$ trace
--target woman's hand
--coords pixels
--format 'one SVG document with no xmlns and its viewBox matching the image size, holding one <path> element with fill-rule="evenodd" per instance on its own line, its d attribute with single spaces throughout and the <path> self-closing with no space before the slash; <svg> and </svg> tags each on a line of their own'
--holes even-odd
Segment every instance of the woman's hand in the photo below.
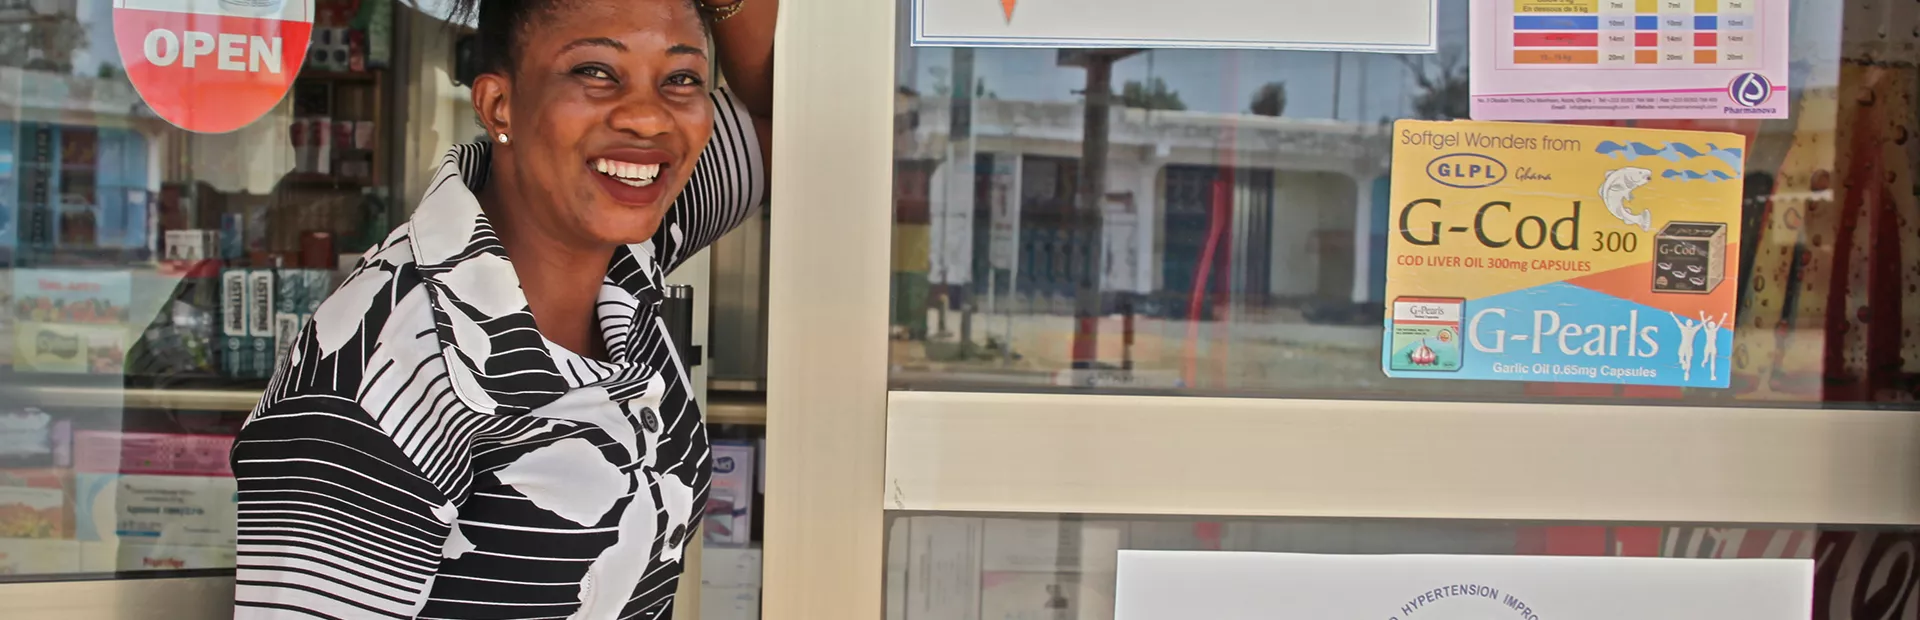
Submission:
<svg viewBox="0 0 1920 620">
<path fill-rule="evenodd" d="M 779 0 L 697 0 L 703 9 L 715 20 L 712 25 L 720 70 L 733 94 L 752 116 L 761 146 L 764 162 L 770 163 L 771 120 L 773 111 L 773 42 L 779 4 Z"/>
</svg>

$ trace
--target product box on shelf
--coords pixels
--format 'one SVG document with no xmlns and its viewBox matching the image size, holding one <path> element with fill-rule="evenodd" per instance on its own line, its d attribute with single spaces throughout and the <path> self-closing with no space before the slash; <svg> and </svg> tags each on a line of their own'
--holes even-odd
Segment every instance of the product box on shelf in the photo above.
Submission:
<svg viewBox="0 0 1920 620">
<path fill-rule="evenodd" d="M 332 290 L 334 272 L 324 269 L 281 269 L 277 271 L 276 293 L 273 314 L 275 363 L 277 364 Z"/>
<path fill-rule="evenodd" d="M 217 258 L 221 250 L 220 245 L 221 235 L 219 231 L 204 229 L 175 229 L 166 231 L 164 235 L 164 261 L 199 261 Z"/>
<path fill-rule="evenodd" d="M 63 468 L 0 469 L 0 539 L 70 539 L 74 537 L 72 475 L 70 470 Z"/>
<path fill-rule="evenodd" d="M 84 542 L 116 542 L 171 546 L 231 546 L 235 543 L 236 483 L 232 477 L 103 474 L 79 472 L 76 476 L 76 538 Z"/>
<path fill-rule="evenodd" d="M 22 575 L 27 576 L 82 572 L 81 553 L 81 543 L 68 539 L 17 538 L 0 538 L 0 576 Z"/>
<path fill-rule="evenodd" d="M 163 300 L 162 310 L 156 314 L 129 355 L 127 369 L 129 375 L 160 376 L 208 375 L 219 373 L 220 325 L 220 261 L 209 258 L 195 261 L 163 261 L 156 272 L 160 280 L 167 283 L 152 293 Z"/>
<path fill-rule="evenodd" d="M 74 436 L 75 537 L 84 542 L 124 544 L 141 553 L 139 545 L 163 548 L 228 547 L 234 545 L 237 489 L 228 458 L 233 441 L 231 436 L 111 431 L 78 431 Z M 103 550 L 97 545 L 89 547 L 89 556 L 124 557 L 118 548 Z"/>
<path fill-rule="evenodd" d="M 987 572 L 980 575 L 981 600 L 979 618 L 1001 620 L 1109 620 L 1115 617 L 1116 573 L 1088 573 L 1078 574 L 1035 572 Z"/>
<path fill-rule="evenodd" d="M 700 591 L 700 619 L 705 620 L 758 620 L 760 616 L 760 589 L 756 587 L 703 587 Z"/>
<path fill-rule="evenodd" d="M 981 618 L 981 549 L 983 533 L 982 519 L 967 517 L 915 517 L 907 522 L 908 569 L 904 620 L 977 620 Z"/>
<path fill-rule="evenodd" d="M 124 370 L 132 280 L 130 272 L 51 269 L 17 269 L 12 272 L 15 304 L 15 365 L 19 370 L 40 372 L 118 374 Z"/>
<path fill-rule="evenodd" d="M 281 269 L 278 273 L 275 295 L 273 301 L 273 350 L 276 363 L 282 358 L 304 325 L 309 292 L 306 270 L 294 269 Z"/>
<path fill-rule="evenodd" d="M 751 536 L 755 465 L 755 449 L 752 443 L 720 441 L 713 444 L 713 474 L 702 528 L 705 542 L 713 546 L 737 546 L 749 544 Z"/>
<path fill-rule="evenodd" d="M 1113 572 L 1117 570 L 1117 555 L 1125 540 L 1128 527 L 1124 521 L 1097 521 L 1066 523 L 1049 519 L 1010 519 L 983 518 L 981 561 L 983 571 L 1088 572 Z"/>
<path fill-rule="evenodd" d="M 13 298 L 13 278 L 10 269 L 0 268 L 0 368 L 12 368 L 14 364 L 14 354 L 16 347 L 12 346 L 15 339 L 16 308 Z M 0 212 L 0 218 L 4 218 L 5 214 Z"/>
<path fill-rule="evenodd" d="M 146 543 L 123 539 L 114 541 L 80 541 L 80 571 L 85 572 L 160 571 L 230 569 L 236 565 L 236 551 L 233 545 L 199 545 Z"/>
<path fill-rule="evenodd" d="M 55 242 L 55 210 L 58 199 L 54 185 L 59 166 L 55 153 L 56 131 L 53 126 L 42 123 L 20 124 L 17 164 L 19 193 L 19 223 L 17 235 L 18 245 L 22 247 L 51 247 Z"/>
<path fill-rule="evenodd" d="M 23 468 L 66 467 L 72 463 L 72 442 L 71 421 L 48 413 L 36 407 L 26 407 L 21 409 L 0 411 L 0 467 Z"/>
<path fill-rule="evenodd" d="M 234 437 L 222 435 L 83 430 L 74 433 L 73 469 L 82 473 L 232 477 L 230 457 Z"/>
<path fill-rule="evenodd" d="M 5 153 L 0 155 L 0 222 L 7 222 L 7 226 L 0 226 L 0 248 L 11 249 L 17 246 L 17 229 L 14 223 L 19 222 L 16 199 L 21 195 L 17 181 L 15 153 L 10 149 Z M 0 144 L 13 145 L 18 144 L 17 130 L 20 126 L 17 122 L 0 123 Z"/>
<path fill-rule="evenodd" d="M 276 271 L 270 268 L 254 268 L 247 271 L 247 326 L 248 346 L 245 355 L 249 355 L 248 368 L 250 378 L 262 378 L 272 374 L 275 359 L 274 342 L 275 337 L 274 318 L 276 287 Z"/>
<path fill-rule="evenodd" d="M 757 547 L 721 547 L 707 546 L 701 550 L 701 583 L 703 587 L 726 588 L 760 588 L 763 569 L 763 558 L 761 549 Z"/>
<path fill-rule="evenodd" d="M 248 349 L 249 343 L 248 333 L 247 270 L 243 268 L 227 268 L 220 273 L 220 313 L 221 371 L 224 376 L 236 378 L 250 377 Z"/>
</svg>

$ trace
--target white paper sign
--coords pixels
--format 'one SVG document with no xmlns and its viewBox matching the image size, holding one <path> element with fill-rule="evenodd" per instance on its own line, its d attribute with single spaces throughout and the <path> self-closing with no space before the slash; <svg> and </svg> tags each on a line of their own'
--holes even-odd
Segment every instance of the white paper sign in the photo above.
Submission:
<svg viewBox="0 0 1920 620">
<path fill-rule="evenodd" d="M 1118 48 L 1215 48 L 1434 53 L 1437 39 L 1435 0 L 1210 0 L 1203 4 L 1149 0 L 913 0 L 912 45 L 920 46 Z"/>
<path fill-rule="evenodd" d="M 1804 620 L 1811 616 L 1814 567 L 1812 560 L 1428 555 L 1320 555 L 1220 552 L 1120 551 L 1115 620 L 1251 620 L 1296 619 L 1389 620 Z"/>
</svg>

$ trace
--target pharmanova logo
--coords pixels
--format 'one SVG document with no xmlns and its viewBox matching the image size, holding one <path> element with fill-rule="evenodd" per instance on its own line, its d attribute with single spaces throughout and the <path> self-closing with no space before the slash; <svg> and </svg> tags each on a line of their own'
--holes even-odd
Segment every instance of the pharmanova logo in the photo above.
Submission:
<svg viewBox="0 0 1920 620">
<path fill-rule="evenodd" d="M 1751 108 L 1761 106 L 1769 100 L 1773 92 L 1774 88 L 1770 81 L 1762 73 L 1748 72 L 1734 78 L 1728 88 L 1728 94 L 1731 100 L 1741 106 Z"/>
</svg>

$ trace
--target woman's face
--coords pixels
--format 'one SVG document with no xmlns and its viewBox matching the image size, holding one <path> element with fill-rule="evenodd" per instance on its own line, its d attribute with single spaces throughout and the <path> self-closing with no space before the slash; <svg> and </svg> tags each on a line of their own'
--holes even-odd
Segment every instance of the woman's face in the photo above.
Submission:
<svg viewBox="0 0 1920 620">
<path fill-rule="evenodd" d="M 508 133 L 511 141 L 498 152 L 493 176 L 513 175 L 519 200 L 504 208 L 524 210 L 512 219 L 542 228 L 543 235 L 571 243 L 611 245 L 644 242 L 657 230 L 665 212 L 686 185 L 712 129 L 714 111 L 707 93 L 709 65 L 706 40 L 697 11 L 685 0 L 549 0 L 553 3 L 521 28 L 513 76 L 489 76 L 506 96 L 488 98 L 477 88 L 476 103 L 496 110 L 495 131 Z"/>
</svg>

